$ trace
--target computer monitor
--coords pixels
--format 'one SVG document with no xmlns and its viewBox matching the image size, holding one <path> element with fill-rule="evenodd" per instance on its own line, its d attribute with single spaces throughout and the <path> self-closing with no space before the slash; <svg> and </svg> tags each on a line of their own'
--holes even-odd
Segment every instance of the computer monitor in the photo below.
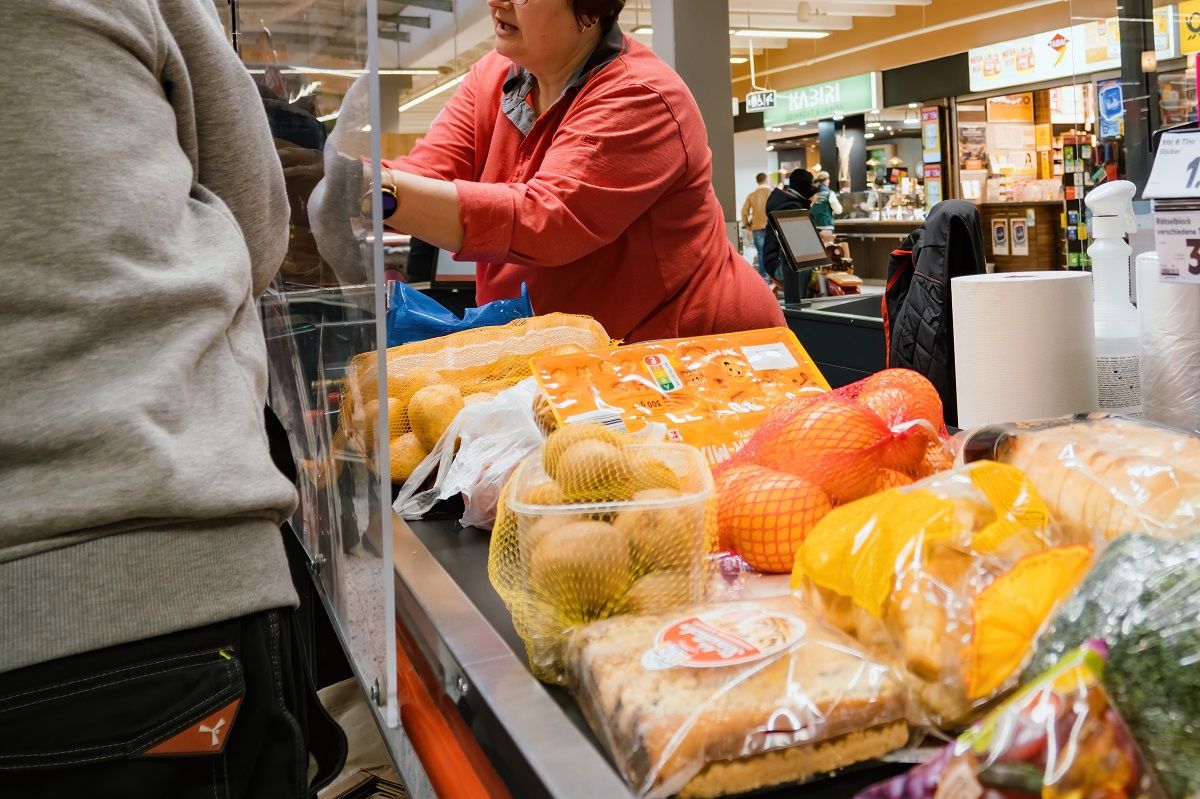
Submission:
<svg viewBox="0 0 1200 799">
<path fill-rule="evenodd" d="M 770 226 L 777 237 L 784 255 L 784 262 L 797 271 L 830 265 L 831 263 L 820 234 L 812 220 L 808 210 L 769 211 Z"/>
<path fill-rule="evenodd" d="M 445 250 L 439 250 L 430 283 L 433 288 L 470 290 L 474 293 L 476 277 L 476 264 L 472 262 L 464 262 L 454 261 L 452 253 Z"/>
</svg>

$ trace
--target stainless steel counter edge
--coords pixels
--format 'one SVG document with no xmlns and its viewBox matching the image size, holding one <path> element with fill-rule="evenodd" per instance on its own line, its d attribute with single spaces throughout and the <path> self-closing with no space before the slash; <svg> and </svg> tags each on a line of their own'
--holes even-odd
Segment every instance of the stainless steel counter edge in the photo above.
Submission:
<svg viewBox="0 0 1200 799">
<path fill-rule="evenodd" d="M 615 799 L 632 796 L 617 773 L 565 715 L 544 687 L 540 684 L 403 520 L 393 515 L 394 562 L 396 577 L 417 607 L 404 608 L 398 595 L 397 613 L 413 617 L 411 633 L 424 638 L 423 644 L 434 649 L 437 659 L 434 668 L 456 669 L 463 682 L 452 679 L 446 690 L 450 696 L 465 689 L 476 693 L 488 706 L 551 796 L 567 799 Z"/>
</svg>

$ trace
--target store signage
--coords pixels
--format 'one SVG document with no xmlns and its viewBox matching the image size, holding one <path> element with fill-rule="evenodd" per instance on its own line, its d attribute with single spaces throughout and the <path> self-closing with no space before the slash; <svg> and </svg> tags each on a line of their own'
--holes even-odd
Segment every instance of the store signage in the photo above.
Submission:
<svg viewBox="0 0 1200 799">
<path fill-rule="evenodd" d="M 771 90 L 749 92 L 745 99 L 747 113 L 763 112 L 776 106 L 776 92 Z"/>
<path fill-rule="evenodd" d="M 921 109 L 921 131 L 923 158 L 923 164 L 940 164 L 942 159 L 941 146 L 940 111 L 939 107 L 927 107 Z"/>
<path fill-rule="evenodd" d="M 1181 52 L 1185 54 L 1189 53 L 1200 52 L 1200 0 L 1186 0 L 1186 2 L 1181 2 L 1178 7 L 1178 32 Z"/>
<path fill-rule="evenodd" d="M 1120 136 L 1124 111 L 1123 90 L 1121 80 L 1100 81 L 1097 85 L 1100 122 L 1099 126 L 1101 139 L 1112 139 Z"/>
<path fill-rule="evenodd" d="M 1164 132 L 1157 152 L 1150 177 L 1143 192 L 1143 198 L 1166 199 L 1200 199 L 1200 132 Z"/>
<path fill-rule="evenodd" d="M 925 209 L 928 210 L 942 201 L 942 164 L 930 164 L 925 166 L 923 172 L 925 196 Z"/>
<path fill-rule="evenodd" d="M 1200 284 L 1200 132 L 1177 132 L 1163 134 L 1150 177 L 1142 196 L 1154 199 L 1155 237 L 1161 280 L 1165 282 Z"/>
<path fill-rule="evenodd" d="M 1011 255 L 1018 257 L 1029 256 L 1029 241 L 1027 223 L 1025 217 L 1019 218 L 1011 218 L 1009 221 L 1009 229 L 1011 237 Z"/>
<path fill-rule="evenodd" d="M 989 123 L 998 122 L 1017 122 L 1030 123 L 1034 122 L 1033 100 L 1032 93 L 1027 92 L 1018 94 L 1006 95 L 986 99 L 986 118 Z"/>
<path fill-rule="evenodd" d="M 878 108 L 882 96 L 880 73 L 874 72 L 777 93 L 774 107 L 766 110 L 764 114 L 764 124 L 768 127 L 778 127 L 799 122 L 830 118 L 834 116 L 862 113 Z"/>
<path fill-rule="evenodd" d="M 1119 24 L 1116 17 L 1053 30 L 968 50 L 971 91 L 985 91 L 1044 81 L 1065 79 L 1110 69 L 1119 69 L 1121 65 Z M 1185 6 L 1195 5 L 1197 36 L 1193 49 L 1200 50 L 1200 0 L 1189 0 L 1180 6 L 1180 38 L 1174 35 L 1175 29 L 1170 23 L 1171 6 L 1159 8 L 1154 10 L 1155 51 L 1159 59 L 1166 59 L 1178 55 L 1178 42 L 1187 26 L 1182 13 Z"/>
</svg>

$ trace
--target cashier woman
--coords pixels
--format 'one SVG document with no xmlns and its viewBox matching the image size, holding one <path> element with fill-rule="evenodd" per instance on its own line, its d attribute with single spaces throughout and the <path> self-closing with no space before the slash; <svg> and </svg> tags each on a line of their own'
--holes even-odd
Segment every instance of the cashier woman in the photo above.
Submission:
<svg viewBox="0 0 1200 799">
<path fill-rule="evenodd" d="M 701 114 L 684 81 L 645 46 L 625 36 L 615 20 L 625 0 L 489 0 L 496 48 L 473 67 L 420 144 L 408 156 L 385 162 L 381 189 L 396 198 L 385 202 L 386 224 L 477 263 L 477 302 L 517 296 L 525 283 L 537 313 L 568 312 L 597 317 L 612 337 L 632 341 L 743 330 L 785 324 L 776 297 L 728 241 L 722 211 L 711 185 L 711 155 Z"/>
</svg>

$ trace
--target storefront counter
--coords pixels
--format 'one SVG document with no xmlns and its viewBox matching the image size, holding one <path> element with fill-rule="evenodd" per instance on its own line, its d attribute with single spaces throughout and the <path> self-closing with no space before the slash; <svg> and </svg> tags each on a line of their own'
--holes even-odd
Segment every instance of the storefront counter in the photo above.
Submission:
<svg viewBox="0 0 1200 799">
<path fill-rule="evenodd" d="M 836 235 L 845 237 L 855 266 L 855 273 L 866 281 L 882 284 L 886 281 L 889 255 L 910 233 L 921 225 L 920 220 L 891 220 L 847 219 L 836 221 L 834 231 Z"/>
</svg>

